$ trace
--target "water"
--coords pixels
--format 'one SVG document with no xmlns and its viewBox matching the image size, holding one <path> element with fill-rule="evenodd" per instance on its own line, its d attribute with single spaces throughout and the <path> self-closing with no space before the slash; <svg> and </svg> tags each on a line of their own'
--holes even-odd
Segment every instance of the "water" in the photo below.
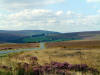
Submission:
<svg viewBox="0 0 100 75">
<path fill-rule="evenodd" d="M 0 51 L 0 56 L 2 56 L 4 54 L 14 53 L 19 52 L 26 51 L 39 50 L 45 49 L 45 43 L 40 43 L 40 47 L 39 48 L 35 48 L 23 49 L 11 50 L 4 50 Z"/>
</svg>

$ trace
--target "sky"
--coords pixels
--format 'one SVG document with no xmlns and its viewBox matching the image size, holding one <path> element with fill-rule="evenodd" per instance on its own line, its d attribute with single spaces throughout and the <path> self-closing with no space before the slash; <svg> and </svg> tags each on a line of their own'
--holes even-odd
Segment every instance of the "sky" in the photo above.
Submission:
<svg viewBox="0 0 100 75">
<path fill-rule="evenodd" d="M 0 30 L 47 30 L 51 31 L 64 32 L 64 33 L 68 32 L 72 32 L 89 31 L 100 31 L 100 0 L 0 0 Z"/>
</svg>

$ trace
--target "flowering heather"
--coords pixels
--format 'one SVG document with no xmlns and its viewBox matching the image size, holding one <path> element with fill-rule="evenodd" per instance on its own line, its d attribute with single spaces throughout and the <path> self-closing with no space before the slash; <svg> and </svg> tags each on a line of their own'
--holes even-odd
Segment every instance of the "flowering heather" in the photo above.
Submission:
<svg viewBox="0 0 100 75">
<path fill-rule="evenodd" d="M 2 65 L 0 67 L 1 69 L 10 70 L 11 72 L 12 69 L 13 68 L 8 66 Z"/>
<path fill-rule="evenodd" d="M 48 63 L 44 65 L 41 65 L 36 62 L 38 62 L 38 58 L 33 56 L 30 56 L 29 59 L 30 59 L 30 63 L 21 62 L 15 65 L 17 65 L 17 66 L 15 70 L 14 69 L 14 74 L 19 75 L 50 75 L 48 74 L 53 75 L 53 74 L 58 75 L 72 75 L 73 72 L 81 72 L 85 74 L 89 72 L 90 73 L 92 74 L 90 75 L 100 75 L 99 71 L 96 69 L 92 68 L 85 64 L 70 64 L 66 62 L 62 63 L 58 62 L 54 62 Z M 4 66 L 0 66 L 0 68 L 7 70 L 10 70 L 14 67 Z M 10 72 L 12 72 L 11 70 Z M 10 73 L 9 75 L 11 75 Z M 33 62 L 35 63 L 32 63 Z"/>
<path fill-rule="evenodd" d="M 39 59 L 37 57 L 33 56 L 34 57 L 30 57 L 30 60 L 37 61 Z"/>
</svg>

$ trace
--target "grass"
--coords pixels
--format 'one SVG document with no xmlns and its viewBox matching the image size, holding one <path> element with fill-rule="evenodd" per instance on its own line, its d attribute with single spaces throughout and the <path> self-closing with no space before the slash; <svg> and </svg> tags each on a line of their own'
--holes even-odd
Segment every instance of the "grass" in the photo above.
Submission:
<svg viewBox="0 0 100 75">
<path fill-rule="evenodd" d="M 32 48 L 34 48 L 39 47 L 39 43 L 23 43 L 25 44 L 21 43 L 23 44 L 0 44 L 0 50 L 12 50 L 16 49 L 14 50 L 19 49 Z"/>
<path fill-rule="evenodd" d="M 77 38 L 57 38 L 44 36 L 41 36 L 37 37 L 31 37 L 25 38 L 21 41 L 26 42 L 57 42 L 66 41 L 75 40 L 79 40 L 79 38 L 75 39 Z"/>
<path fill-rule="evenodd" d="M 52 48 L 54 49 L 48 49 L 40 51 L 33 51 L 26 53 L 26 52 L 22 54 L 20 54 L 20 56 L 29 55 L 33 55 L 38 57 L 39 58 L 39 62 L 38 60 L 39 64 L 44 64 L 45 62 L 49 63 L 51 61 L 66 62 L 74 64 L 79 64 L 83 63 L 84 65 L 84 63 L 89 65 L 90 67 L 94 67 L 98 69 L 99 71 L 100 69 L 100 58 L 99 60 L 100 56 L 100 51 L 98 49 L 92 50 L 82 50 L 84 51 L 76 50 L 70 50 L 72 51 L 69 50 L 57 48 Z M 81 59 L 80 56 L 80 51 L 81 53 Z"/>
<path fill-rule="evenodd" d="M 52 48 L 54 49 L 48 49 L 40 51 L 34 51 L 28 52 L 24 52 L 18 55 L 19 54 L 15 55 L 17 54 L 14 55 L 16 56 L 12 55 L 11 60 L 15 61 L 16 62 L 14 59 L 16 58 L 14 57 L 24 57 L 26 55 L 37 56 L 39 59 L 39 64 L 44 64 L 45 62 L 49 63 L 51 61 L 66 62 L 68 62 L 74 64 L 86 63 L 87 64 L 90 66 L 92 66 L 100 70 L 100 58 L 99 60 L 100 55 L 100 51 L 98 50 L 90 50 L 92 51 L 88 50 L 81 51 L 82 53 L 81 57 L 82 56 L 80 59 L 80 50 L 73 50 L 69 51 L 71 50 L 62 49 L 56 48 L 58 49 Z M 26 61 L 28 59 L 25 59 L 25 63 Z M 5 60 L 2 61 L 7 62 Z M 6 58 L 5 56 L 4 60 Z"/>
<path fill-rule="evenodd" d="M 85 63 L 81 61 L 82 62 L 78 61 L 79 60 L 81 59 L 78 57 L 79 56 L 73 58 L 74 59 L 70 60 L 71 58 L 70 59 L 68 58 L 64 58 L 67 56 L 63 55 L 65 53 L 62 53 L 62 57 L 61 54 L 57 53 L 55 50 L 48 52 L 46 49 L 45 51 L 41 53 L 41 51 L 34 51 L 33 53 L 33 51 L 30 53 L 31 52 L 27 53 L 26 52 L 24 53 L 25 52 L 18 54 L 20 53 L 16 54 L 11 54 L 5 57 L 1 57 L 0 59 L 1 63 L 0 62 L 1 65 L 5 65 L 8 67 L 3 69 L 3 70 L 4 71 L 0 70 L 2 72 L 6 72 L 5 71 L 4 69 L 9 69 L 10 65 L 11 67 L 12 65 L 13 69 L 17 69 L 15 68 L 19 65 L 16 64 L 21 63 L 22 65 L 26 64 L 30 64 L 30 67 L 28 69 L 29 71 L 32 67 L 32 65 L 34 65 L 33 67 L 37 67 L 38 66 L 39 68 L 39 65 L 45 65 L 45 67 L 47 63 L 55 62 L 55 61 L 60 64 L 64 63 L 62 62 L 67 62 L 74 65 L 77 64 L 87 64 Z M 26 71 L 23 71 L 23 67 L 25 66 L 19 66 L 15 73 L 20 72 L 21 70 L 21 74 L 14 74 L 14 70 L 12 73 L 15 75 L 23 75 L 22 72 L 26 73 L 24 72 Z M 39 57 L 38 62 L 36 60 L 36 63 L 39 63 L 37 65 L 35 64 L 36 65 L 32 64 L 34 63 L 33 56 L 34 58 L 34 54 L 36 56 L 37 54 L 38 59 Z M 73 72 L 74 74 L 75 72 L 75 74 L 79 72 L 80 71 L 76 71 L 72 70 L 70 71 L 70 70 L 66 72 L 70 72 L 71 74 L 72 75 Z M 75 50 L 74 52 L 67 52 L 67 54 L 75 55 L 73 54 L 76 53 Z M 89 64 L 89 68 L 90 67 L 96 68 L 97 67 L 91 66 Z M 54 74 L 57 75 L 64 75 L 62 74 Z M 55 73 L 53 72 L 49 72 L 53 74 L 52 75 Z M 9 75 L 7 74 L 0 74 L 3 75 Z M 78 75 L 82 75 L 82 71 L 81 73 Z M 5 73 L 7 73 L 12 71 L 9 71 Z M 90 71 L 89 73 L 85 73 L 89 75 Z M 39 74 L 33 74 L 33 75 L 37 75 Z M 64 69 L 60 69 L 58 70 L 63 70 Z M 32 60 L 29 59 L 32 58 Z M 55 54 L 54 56 L 52 55 Z M 75 59 L 77 58 L 78 60 Z M 55 70 L 57 71 L 58 69 Z M 32 74 L 29 74 L 28 75 L 30 75 Z M 95 74 L 90 74 L 93 75 Z M 43 75 L 45 74 L 41 74 Z M 76 63 L 73 63 L 74 62 Z M 26 75 L 27 74 L 24 74 Z M 39 75 L 42 75 L 40 74 Z"/>
<path fill-rule="evenodd" d="M 25 57 L 28 56 L 36 56 L 38 59 L 38 64 L 43 65 L 45 65 L 45 63 L 49 63 L 53 61 L 59 62 L 64 63 L 62 62 L 67 62 L 71 64 L 86 64 L 90 67 L 92 67 L 100 71 L 100 52 L 99 41 L 92 41 L 92 43 L 88 44 L 90 41 L 73 41 L 69 42 L 61 42 L 57 43 L 59 42 L 55 43 L 48 43 L 46 44 L 47 48 L 47 49 L 35 51 L 25 52 L 18 53 L 14 54 L 10 54 L 4 57 L 0 57 L 0 64 L 9 66 L 11 65 L 16 66 L 16 64 L 21 62 L 26 63 L 30 63 L 29 58 Z M 96 45 L 95 46 L 95 47 L 92 46 Z"/>
<path fill-rule="evenodd" d="M 75 41 L 70 41 L 56 42 L 46 43 L 47 48 L 54 48 L 52 47 L 56 48 L 54 47 L 67 48 L 76 48 L 83 49 L 81 48 L 86 49 L 98 49 L 96 48 L 100 49 L 100 40 L 73 40 Z"/>
</svg>

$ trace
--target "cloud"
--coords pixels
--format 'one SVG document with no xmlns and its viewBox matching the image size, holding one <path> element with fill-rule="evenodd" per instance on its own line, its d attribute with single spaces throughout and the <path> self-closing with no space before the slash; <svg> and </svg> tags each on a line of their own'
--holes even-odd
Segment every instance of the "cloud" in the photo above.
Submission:
<svg viewBox="0 0 100 75">
<path fill-rule="evenodd" d="M 87 2 L 100 2 L 100 0 L 87 0 Z"/>
<path fill-rule="evenodd" d="M 26 9 L 24 10 L 19 12 L 7 14 L 1 14 L 0 17 L 0 29 L 9 30 L 21 30 L 26 29 L 37 30 L 35 29 L 39 30 L 40 29 L 45 30 L 49 30 L 63 32 L 69 32 L 82 31 L 95 30 L 95 29 L 99 30 L 100 26 L 100 21 L 99 23 L 100 18 L 100 14 L 94 15 L 88 15 L 88 16 L 80 14 L 70 11 L 71 12 L 67 11 L 67 13 L 65 13 L 62 11 L 61 10 L 57 11 L 50 10 L 40 9 Z"/>
<path fill-rule="evenodd" d="M 71 11 L 67 11 L 66 15 L 67 13 L 67 15 L 71 15 L 75 13 Z"/>
<path fill-rule="evenodd" d="M 22 9 L 31 8 L 35 8 L 45 6 L 52 4 L 61 3 L 65 1 L 63 0 L 0 0 L 0 7 L 7 9 L 13 9 L 13 10 L 15 9 L 19 9 L 24 8 Z"/>
<path fill-rule="evenodd" d="M 58 11 L 57 10 L 56 15 L 58 15 L 58 16 L 63 14 L 63 11 Z"/>
</svg>

